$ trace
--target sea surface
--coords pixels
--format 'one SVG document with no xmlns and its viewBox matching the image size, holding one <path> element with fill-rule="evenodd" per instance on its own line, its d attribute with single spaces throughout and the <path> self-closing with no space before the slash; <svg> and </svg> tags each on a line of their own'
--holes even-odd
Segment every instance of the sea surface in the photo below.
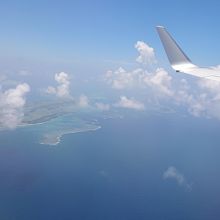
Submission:
<svg viewBox="0 0 220 220">
<path fill-rule="evenodd" d="M 180 220 L 184 219 L 219 220 L 220 218 L 220 122 L 213 120 L 194 118 L 189 116 L 181 117 L 175 114 L 149 115 L 136 116 L 127 114 L 125 118 L 101 119 L 94 125 L 102 128 L 82 132 L 65 134 L 56 145 L 41 143 L 42 134 L 48 131 L 45 125 L 41 127 L 30 126 L 11 131 L 0 131 L 0 219 L 5 220 L 122 220 L 170 219 Z M 183 175 L 186 182 L 191 185 L 190 190 L 183 184 L 179 184 L 175 179 L 164 179 L 163 174 L 172 165 Z M 50 121 L 54 124 L 53 129 L 62 124 L 61 129 L 70 131 L 72 127 L 64 128 L 62 122 Z"/>
</svg>

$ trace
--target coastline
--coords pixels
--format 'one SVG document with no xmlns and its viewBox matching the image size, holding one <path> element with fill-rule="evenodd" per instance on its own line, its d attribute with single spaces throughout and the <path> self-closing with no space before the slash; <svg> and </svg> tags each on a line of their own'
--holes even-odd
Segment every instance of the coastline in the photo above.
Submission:
<svg viewBox="0 0 220 220">
<path fill-rule="evenodd" d="M 94 128 L 78 129 L 76 129 L 72 131 L 66 132 L 59 134 L 48 134 L 44 136 L 43 140 L 40 141 L 39 144 L 44 145 L 56 146 L 57 145 L 61 142 L 61 140 L 64 135 L 80 133 L 84 132 L 95 131 L 101 129 L 101 126 L 98 126 Z"/>
</svg>

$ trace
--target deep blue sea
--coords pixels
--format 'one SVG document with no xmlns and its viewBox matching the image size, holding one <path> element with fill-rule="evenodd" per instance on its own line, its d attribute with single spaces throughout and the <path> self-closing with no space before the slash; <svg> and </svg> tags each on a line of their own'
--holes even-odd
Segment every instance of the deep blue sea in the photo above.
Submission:
<svg viewBox="0 0 220 220">
<path fill-rule="evenodd" d="M 65 135 L 59 145 L 53 146 L 39 144 L 39 135 L 32 127 L 21 129 L 0 132 L 0 220 L 149 220 L 162 220 L 167 219 L 184 220 L 196 219 L 220 220 L 220 121 L 188 117 L 181 117 L 175 114 L 164 114 L 165 115 L 137 116 L 127 116 L 122 119 L 110 119 L 98 121 L 103 128 L 95 131 Z M 173 179 L 163 179 L 163 173 L 171 166 L 176 167 L 184 176 L 187 182 L 191 184 L 191 190 L 187 190 L 185 186 L 179 184 Z"/>
</svg>

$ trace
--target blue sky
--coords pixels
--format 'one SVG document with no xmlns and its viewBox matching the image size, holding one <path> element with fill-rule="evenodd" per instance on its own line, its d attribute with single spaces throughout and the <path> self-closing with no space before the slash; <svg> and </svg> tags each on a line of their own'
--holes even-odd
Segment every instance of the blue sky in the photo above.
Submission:
<svg viewBox="0 0 220 220">
<path fill-rule="evenodd" d="M 1 16 L 0 23 L 1 28 L 0 41 L 1 50 L 0 55 L 4 57 L 27 58 L 35 61 L 44 60 L 42 61 L 69 62 L 81 63 L 84 66 L 95 62 L 104 65 L 102 62 L 106 60 L 121 60 L 132 61 L 136 55 L 136 51 L 132 48 L 137 40 L 144 40 L 154 47 L 159 58 L 163 61 L 165 58 L 160 42 L 156 33 L 154 27 L 159 24 L 166 26 L 185 50 L 190 57 L 196 62 L 203 65 L 217 65 L 219 61 L 218 53 L 219 49 L 219 41 L 220 33 L 218 28 L 219 22 L 219 1 L 118 1 L 52 1 L 28 1 L 24 0 L 18 1 L 5 1 L 0 3 L 0 12 Z"/>
<path fill-rule="evenodd" d="M 220 87 L 219 82 L 174 72 L 171 68 L 155 29 L 155 25 L 162 25 L 166 27 L 194 63 L 203 66 L 217 66 L 220 62 L 219 52 L 220 48 L 219 1 L 135 0 L 131 1 L 103 0 L 84 1 L 50 0 L 7 0 L 0 3 L 0 129 L 14 129 L 26 123 L 34 123 L 54 118 L 48 122 L 7 133 L 0 133 L 2 143 L 0 172 L 5 180 L 0 183 L 4 203 L 0 208 L 0 212 L 6 208 L 6 214 L 32 216 L 51 215 L 60 218 L 56 211 L 64 216 L 72 212 L 70 204 L 76 203 L 77 212 L 82 210 L 82 215 L 95 215 L 100 212 L 118 214 L 121 208 L 128 218 L 138 219 L 136 215 L 153 213 L 163 218 L 178 213 L 179 217 L 201 215 L 205 213 L 218 217 L 219 209 L 219 172 L 218 167 L 219 153 Z M 50 148 L 39 147 L 37 138 L 43 133 L 46 141 L 52 137 L 52 144 L 57 143 L 62 135 L 72 133 L 71 127 L 78 128 L 82 124 L 102 125 L 94 137 L 92 131 L 85 136 L 79 132 L 77 136 L 67 135 L 61 139 L 64 145 Z M 62 115 L 72 111 L 72 120 Z M 85 207 L 89 207 L 88 212 L 85 213 Z M 220 71 L 220 65 L 215 69 Z M 80 119 L 77 126 L 77 116 Z"/>
<path fill-rule="evenodd" d="M 219 3 L 215 1 L 115 1 L 41 1 L 30 1 L 22 0 L 0 2 L 0 25 L 1 29 L 0 40 L 0 94 L 3 98 L 0 103 L 10 99 L 11 93 L 18 95 L 18 100 L 22 100 L 22 105 L 16 102 L 12 105 L 22 109 L 26 101 L 33 102 L 33 98 L 72 98 L 85 107 L 108 109 L 123 108 L 141 111 L 149 109 L 154 105 L 176 110 L 180 108 L 197 117 L 199 116 L 212 117 L 220 119 L 220 85 L 212 81 L 204 81 L 186 74 L 176 73 L 171 69 L 158 36 L 155 29 L 155 25 L 162 25 L 166 27 L 194 63 L 200 66 L 218 66 L 219 62 L 220 38 L 219 24 Z M 106 103 L 97 103 L 98 98 L 104 99 Z M 12 88 L 16 90 L 6 90 Z"/>
</svg>

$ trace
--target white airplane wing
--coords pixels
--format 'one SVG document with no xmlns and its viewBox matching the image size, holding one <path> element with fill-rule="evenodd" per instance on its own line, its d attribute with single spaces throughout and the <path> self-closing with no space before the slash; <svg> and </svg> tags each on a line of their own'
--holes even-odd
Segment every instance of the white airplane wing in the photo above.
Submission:
<svg viewBox="0 0 220 220">
<path fill-rule="evenodd" d="M 156 26 L 158 33 L 163 45 L 168 58 L 172 67 L 176 72 L 180 72 L 196 76 L 196 77 L 200 77 L 218 81 L 220 81 L 220 71 L 216 68 L 212 67 L 208 68 L 201 68 L 192 63 L 191 61 L 168 32 L 165 28 L 161 26 Z"/>
</svg>

